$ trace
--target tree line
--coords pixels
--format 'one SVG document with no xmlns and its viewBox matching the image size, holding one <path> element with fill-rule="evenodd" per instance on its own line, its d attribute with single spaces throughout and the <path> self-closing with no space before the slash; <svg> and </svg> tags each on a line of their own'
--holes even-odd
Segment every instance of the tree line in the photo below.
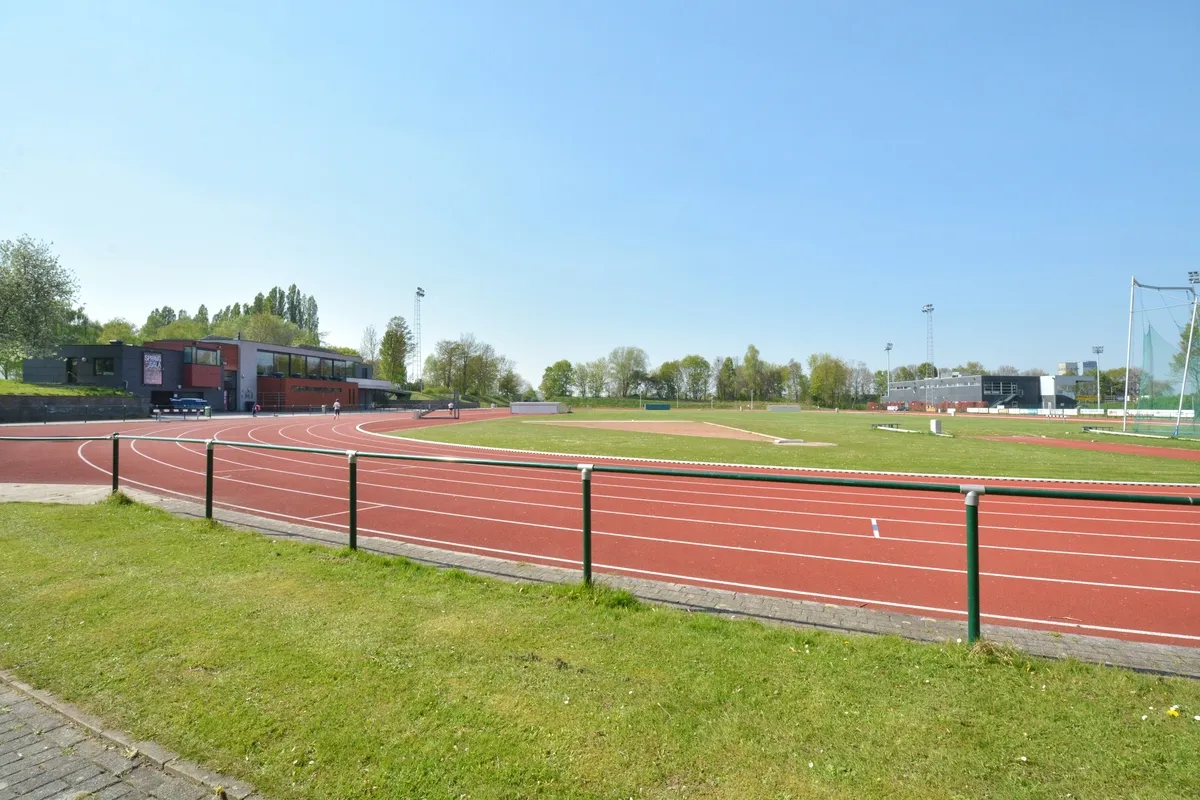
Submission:
<svg viewBox="0 0 1200 800">
<path fill-rule="evenodd" d="M 646 351 L 638 347 L 626 346 L 614 348 L 606 357 L 573 363 L 564 359 L 546 367 L 539 389 L 545 398 L 638 397 L 642 399 L 737 402 L 769 401 L 810 402 L 831 406 L 848 405 L 867 400 L 874 392 L 874 376 L 863 362 L 850 362 L 826 353 L 811 354 L 804 364 L 794 358 L 783 364 L 763 360 L 757 346 L 750 344 L 742 356 L 720 356 L 710 359 L 700 354 L 692 354 L 651 367 Z"/>
</svg>

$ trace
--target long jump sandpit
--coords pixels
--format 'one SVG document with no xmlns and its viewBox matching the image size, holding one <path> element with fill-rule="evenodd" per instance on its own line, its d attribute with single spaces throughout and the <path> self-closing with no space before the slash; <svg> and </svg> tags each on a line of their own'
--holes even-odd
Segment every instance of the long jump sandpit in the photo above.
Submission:
<svg viewBox="0 0 1200 800">
<path fill-rule="evenodd" d="M 793 446 L 837 446 L 832 443 L 783 439 L 773 436 L 714 423 L 676 420 L 575 420 L 546 419 L 542 420 L 526 420 L 527 424 L 533 424 L 657 434 L 752 441 Z"/>
</svg>

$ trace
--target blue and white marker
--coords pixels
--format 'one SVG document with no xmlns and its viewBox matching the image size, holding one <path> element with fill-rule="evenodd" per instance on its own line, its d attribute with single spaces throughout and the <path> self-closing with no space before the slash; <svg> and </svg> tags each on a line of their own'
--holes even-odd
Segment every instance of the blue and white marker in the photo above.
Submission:
<svg viewBox="0 0 1200 800">
<path fill-rule="evenodd" d="M 872 517 L 871 522 L 873 533 L 875 538 L 880 538 L 879 528 L 877 520 Z"/>
</svg>

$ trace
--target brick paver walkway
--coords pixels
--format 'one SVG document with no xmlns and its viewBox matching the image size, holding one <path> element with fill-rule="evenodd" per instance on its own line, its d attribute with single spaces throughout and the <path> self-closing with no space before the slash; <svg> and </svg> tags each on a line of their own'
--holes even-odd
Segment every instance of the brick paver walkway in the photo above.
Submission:
<svg viewBox="0 0 1200 800">
<path fill-rule="evenodd" d="M 194 800 L 215 795 L 212 788 L 166 773 L 132 749 L 124 751 L 88 734 L 62 716 L 22 694 L 0 685 L 0 800 L 146 800 Z"/>
</svg>

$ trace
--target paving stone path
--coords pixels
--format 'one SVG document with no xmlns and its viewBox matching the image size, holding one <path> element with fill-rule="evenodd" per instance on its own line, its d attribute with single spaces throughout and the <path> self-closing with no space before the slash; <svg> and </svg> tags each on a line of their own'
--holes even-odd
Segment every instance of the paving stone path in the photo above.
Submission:
<svg viewBox="0 0 1200 800">
<path fill-rule="evenodd" d="M 101 737 L 59 711 L 14 688 L 11 676 L 0 676 L 0 800 L 197 800 L 222 797 L 232 800 L 262 800 L 248 786 L 226 779 L 224 784 L 220 778 L 152 743 L 117 742 L 128 737 L 114 730 Z M 55 704 L 83 720 L 86 716 L 55 700 Z"/>
</svg>

